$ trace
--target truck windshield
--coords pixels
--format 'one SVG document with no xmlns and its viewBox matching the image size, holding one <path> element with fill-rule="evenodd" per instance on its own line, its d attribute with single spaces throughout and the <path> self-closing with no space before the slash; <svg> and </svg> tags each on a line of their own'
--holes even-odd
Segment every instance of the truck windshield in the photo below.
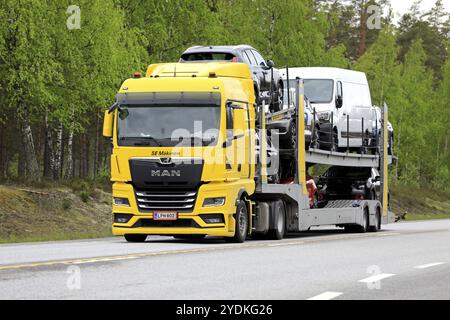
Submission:
<svg viewBox="0 0 450 320">
<path fill-rule="evenodd" d="M 329 103 L 332 101 L 333 93 L 333 87 L 334 81 L 327 79 L 305 79 L 304 84 L 305 96 L 309 99 L 310 103 Z M 290 98 L 291 96 L 292 101 L 295 101 L 295 92 L 296 80 L 289 80 L 289 86 L 291 93 Z M 287 97 L 287 80 L 284 80 L 285 95 L 283 96 Z M 284 102 L 287 104 L 287 101 Z"/>
<path fill-rule="evenodd" d="M 201 104 L 197 105 L 181 104 L 153 104 L 151 105 L 124 105 L 120 107 L 117 123 L 118 131 L 118 144 L 121 146 L 157 146 L 164 147 L 185 145 L 203 146 L 216 144 L 218 139 L 220 118 L 220 106 L 212 104 Z"/>
</svg>

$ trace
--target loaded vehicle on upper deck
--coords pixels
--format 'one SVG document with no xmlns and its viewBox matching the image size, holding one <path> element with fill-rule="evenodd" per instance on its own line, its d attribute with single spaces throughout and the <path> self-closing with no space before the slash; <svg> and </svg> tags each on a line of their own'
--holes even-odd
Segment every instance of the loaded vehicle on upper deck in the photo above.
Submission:
<svg viewBox="0 0 450 320">
<path fill-rule="evenodd" d="M 245 63 L 250 67 L 254 84 L 254 88 L 258 106 L 264 102 L 268 105 L 270 110 L 274 112 L 281 110 L 283 99 L 283 84 L 280 72 L 276 69 L 273 60 L 266 61 L 258 51 L 252 47 L 247 45 L 238 45 L 236 46 L 197 46 L 187 49 L 181 56 L 180 63 L 187 63 L 212 62 L 216 61 L 225 62 Z"/>
<path fill-rule="evenodd" d="M 317 112 L 320 123 L 320 145 L 328 150 L 337 151 L 349 149 L 357 151 L 361 153 L 366 153 L 369 146 L 370 139 L 370 135 L 372 131 L 372 105 L 369 87 L 365 73 L 345 69 L 333 68 L 314 67 L 312 68 L 295 68 L 283 69 L 282 76 L 285 82 L 289 76 L 290 88 L 294 88 L 295 78 L 301 78 L 304 83 L 305 96 L 309 99 L 313 109 Z"/>
<path fill-rule="evenodd" d="M 381 136 L 382 119 L 382 115 L 381 108 L 377 106 L 373 106 L 372 109 L 373 116 L 372 119 L 372 133 L 370 143 L 371 149 L 376 152 L 378 151 L 376 147 L 379 145 L 379 140 Z M 388 122 L 388 155 L 394 155 L 394 130 L 391 122 Z"/>
</svg>

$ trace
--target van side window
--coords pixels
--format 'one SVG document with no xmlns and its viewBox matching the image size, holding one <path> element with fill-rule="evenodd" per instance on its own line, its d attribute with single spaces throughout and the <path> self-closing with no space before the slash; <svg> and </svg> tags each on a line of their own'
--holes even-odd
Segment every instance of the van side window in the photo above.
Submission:
<svg viewBox="0 0 450 320">
<path fill-rule="evenodd" d="M 343 98 L 343 94 L 342 83 L 343 82 L 339 81 L 337 83 L 337 96 L 339 96 Z"/>
</svg>

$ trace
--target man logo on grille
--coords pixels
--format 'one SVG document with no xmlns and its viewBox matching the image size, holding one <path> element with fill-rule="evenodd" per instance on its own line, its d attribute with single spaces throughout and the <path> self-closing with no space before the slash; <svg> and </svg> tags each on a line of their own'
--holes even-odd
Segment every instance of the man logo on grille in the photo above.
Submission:
<svg viewBox="0 0 450 320">
<path fill-rule="evenodd" d="M 172 164 L 173 163 L 171 158 L 160 158 L 160 163 L 166 165 Z"/>
<path fill-rule="evenodd" d="M 152 170 L 151 172 L 151 176 L 154 177 L 181 177 L 181 171 L 179 170 Z"/>
</svg>

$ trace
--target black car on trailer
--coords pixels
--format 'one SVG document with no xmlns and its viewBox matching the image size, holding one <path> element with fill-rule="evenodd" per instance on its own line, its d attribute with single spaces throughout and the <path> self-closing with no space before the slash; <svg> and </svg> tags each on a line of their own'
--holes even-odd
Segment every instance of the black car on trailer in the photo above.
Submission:
<svg viewBox="0 0 450 320">
<path fill-rule="evenodd" d="M 273 61 L 269 60 L 266 61 L 258 51 L 252 47 L 247 45 L 240 45 L 236 46 L 197 46 L 187 49 L 181 56 L 180 63 L 201 62 L 208 62 L 217 61 L 245 63 L 249 65 L 252 73 L 258 105 L 261 105 L 263 101 L 267 104 L 272 112 L 276 112 L 282 110 L 283 100 L 283 83 L 280 72 L 275 67 Z"/>
</svg>

